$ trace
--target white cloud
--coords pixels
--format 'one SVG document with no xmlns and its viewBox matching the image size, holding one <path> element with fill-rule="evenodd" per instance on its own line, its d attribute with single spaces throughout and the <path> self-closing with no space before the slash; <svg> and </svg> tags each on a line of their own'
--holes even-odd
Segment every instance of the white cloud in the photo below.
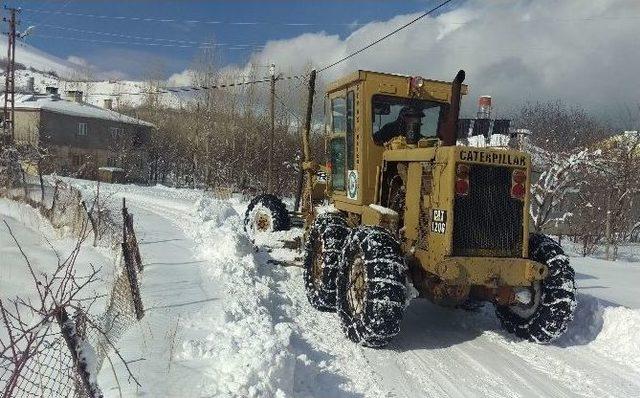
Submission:
<svg viewBox="0 0 640 398">
<path fill-rule="evenodd" d="M 82 79 L 89 78 L 93 79 L 116 80 L 126 79 L 129 76 L 124 72 L 117 69 L 104 70 L 86 60 L 85 58 L 74 55 L 71 55 L 67 57 L 66 61 L 78 67 L 76 72 L 71 74 L 70 77 Z"/>
<path fill-rule="evenodd" d="M 468 112 L 475 107 L 475 98 L 481 94 L 493 95 L 496 108 L 506 110 L 527 100 L 560 98 L 595 110 L 620 106 L 625 103 L 640 104 L 640 81 L 637 77 L 640 53 L 637 49 L 638 17 L 640 13 L 640 3 L 636 0 L 568 0 L 561 2 L 554 0 L 491 0 L 469 0 L 460 7 L 434 17 L 427 17 L 376 46 L 323 73 L 324 82 L 356 69 L 369 69 L 451 80 L 459 69 L 465 69 L 471 90 L 465 106 Z M 386 21 L 370 23 L 359 28 L 344 39 L 324 32 L 306 33 L 288 40 L 269 41 L 263 50 L 253 55 L 250 62 L 262 65 L 274 62 L 285 72 L 300 73 L 310 62 L 316 67 L 325 66 L 394 29 L 419 14 L 399 15 Z"/>
<path fill-rule="evenodd" d="M 192 84 L 194 75 L 192 70 L 186 68 L 184 71 L 177 73 L 172 74 L 167 80 L 167 84 L 170 86 L 187 86 Z"/>
<path fill-rule="evenodd" d="M 87 68 L 91 67 L 91 65 L 83 58 L 78 56 L 72 55 L 71 55 L 67 57 L 67 61 L 75 65 L 76 65 Z"/>
</svg>

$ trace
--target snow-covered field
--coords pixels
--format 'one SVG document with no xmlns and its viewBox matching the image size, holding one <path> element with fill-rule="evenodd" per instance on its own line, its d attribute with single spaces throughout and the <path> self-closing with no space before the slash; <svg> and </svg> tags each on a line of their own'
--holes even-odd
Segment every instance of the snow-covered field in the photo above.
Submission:
<svg viewBox="0 0 640 398">
<path fill-rule="evenodd" d="M 475 313 L 437 307 L 424 300 L 414 300 L 407 311 L 400 334 L 385 350 L 359 347 L 342 336 L 336 315 L 317 312 L 306 302 L 301 269 L 270 264 L 270 260 L 295 260 L 298 254 L 285 248 L 254 249 L 242 231 L 242 218 L 246 204 L 238 198 L 223 201 L 194 190 L 102 184 L 101 189 L 118 208 L 122 195 L 133 214 L 145 268 L 142 278 L 142 292 L 146 317 L 120 340 L 119 347 L 142 384 L 142 389 L 119 379 L 124 396 L 181 397 L 241 396 L 266 397 L 479 397 L 574 397 L 640 397 L 640 299 L 637 294 L 640 281 L 640 263 L 634 247 L 625 261 L 611 262 L 590 258 L 571 257 L 577 276 L 579 303 L 576 318 L 566 335 L 551 345 L 541 346 L 517 339 L 502 331 L 490 305 Z M 46 244 L 35 239 L 42 227 L 38 224 L 20 223 L 13 205 L 0 206 L 1 217 L 24 229 L 20 235 L 36 250 Z M 98 380 L 106 396 L 119 396 L 112 370 L 104 366 Z M 19 281 L 19 274 L 2 274 L 2 293 Z M 73 182 L 88 194 L 94 191 L 93 183 L 77 180 Z M 0 227 L 3 254 L 7 245 Z"/>
</svg>

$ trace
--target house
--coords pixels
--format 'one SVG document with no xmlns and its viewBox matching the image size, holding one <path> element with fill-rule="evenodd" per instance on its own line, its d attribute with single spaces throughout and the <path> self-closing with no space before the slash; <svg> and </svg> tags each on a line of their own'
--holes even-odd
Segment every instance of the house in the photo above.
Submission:
<svg viewBox="0 0 640 398">
<path fill-rule="evenodd" d="M 56 88 L 48 87 L 45 94 L 34 93 L 17 95 L 15 105 L 15 121 L 14 128 L 16 144 L 30 144 L 47 149 L 46 172 L 56 172 L 63 175 L 73 175 L 83 178 L 98 179 L 100 169 L 122 169 L 128 181 L 146 182 L 148 173 L 146 144 L 154 125 L 145 121 L 121 114 L 111 109 L 111 100 L 105 100 L 105 109 L 82 102 L 82 91 L 68 91 L 64 99 L 59 95 Z"/>
</svg>

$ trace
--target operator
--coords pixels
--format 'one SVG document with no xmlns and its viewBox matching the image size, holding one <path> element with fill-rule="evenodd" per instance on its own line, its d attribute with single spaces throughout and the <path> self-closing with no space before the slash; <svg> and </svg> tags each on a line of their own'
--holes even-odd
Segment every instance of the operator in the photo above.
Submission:
<svg viewBox="0 0 640 398">
<path fill-rule="evenodd" d="M 425 115 L 421 110 L 409 106 L 405 106 L 400 111 L 396 120 L 386 124 L 373 135 L 374 141 L 377 145 L 382 145 L 397 136 L 405 136 L 408 144 L 416 144 L 420 137 L 421 120 Z"/>
</svg>

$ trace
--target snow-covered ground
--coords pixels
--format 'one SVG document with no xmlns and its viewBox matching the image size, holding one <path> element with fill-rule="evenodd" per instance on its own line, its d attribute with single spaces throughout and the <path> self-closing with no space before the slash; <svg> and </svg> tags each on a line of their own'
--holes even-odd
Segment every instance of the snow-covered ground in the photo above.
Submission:
<svg viewBox="0 0 640 398">
<path fill-rule="evenodd" d="M 59 261 L 64 261 L 77 244 L 77 239 L 67 236 L 53 229 L 46 219 L 28 205 L 5 199 L 0 199 L 0 296 L 6 298 L 20 297 L 36 299 L 36 292 L 33 288 L 33 279 L 29 273 L 25 260 L 9 231 L 9 227 L 37 274 L 42 273 L 52 273 Z M 91 270 L 91 265 L 100 270 L 99 277 L 104 283 L 92 286 L 91 292 L 86 292 L 87 296 L 101 296 L 107 293 L 107 287 L 114 278 L 114 260 L 110 250 L 103 247 L 92 247 L 89 243 L 81 246 L 76 264 L 79 276 L 88 275 Z M 95 305 L 104 305 L 103 299 Z"/>
<path fill-rule="evenodd" d="M 285 248 L 255 250 L 242 232 L 242 218 L 246 204 L 238 198 L 222 201 L 192 190 L 102 184 L 101 190 L 110 196 L 115 210 L 124 195 L 133 214 L 145 268 L 142 278 L 142 291 L 146 317 L 120 340 L 119 346 L 142 385 L 142 389 L 119 379 L 124 396 L 183 397 L 236 396 L 271 397 L 444 397 L 507 397 L 640 396 L 640 299 L 637 294 L 640 279 L 640 262 L 632 255 L 624 258 L 631 261 L 608 262 L 600 259 L 571 257 L 577 276 L 579 304 L 575 319 L 566 335 L 551 345 L 542 346 L 516 339 L 501 330 L 490 305 L 475 313 L 441 308 L 422 300 L 414 300 L 409 307 L 399 336 L 385 349 L 369 349 L 358 346 L 343 338 L 336 315 L 317 312 L 307 303 L 300 268 L 274 265 L 269 260 L 295 261 L 298 254 Z M 112 373 L 105 365 L 98 378 L 106 396 L 119 396 Z M 94 191 L 94 183 L 77 180 L 73 182 L 88 194 Z M 14 218 L 13 209 L 0 206 L 2 217 Z"/>
</svg>

